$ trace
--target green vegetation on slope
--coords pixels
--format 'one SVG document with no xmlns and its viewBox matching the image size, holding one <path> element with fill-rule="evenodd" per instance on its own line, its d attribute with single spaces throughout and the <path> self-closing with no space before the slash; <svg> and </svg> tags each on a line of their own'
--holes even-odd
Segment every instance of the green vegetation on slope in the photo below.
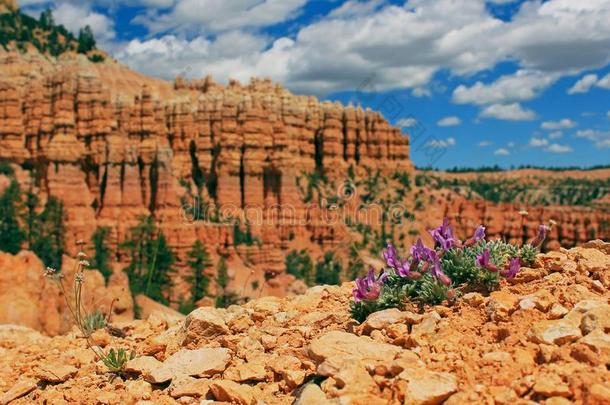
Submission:
<svg viewBox="0 0 610 405">
<path fill-rule="evenodd" d="M 100 62 L 104 60 L 101 54 L 91 52 L 96 50 L 96 42 L 90 27 L 86 26 L 80 30 L 77 38 L 62 25 L 56 24 L 51 11 L 47 10 L 41 13 L 39 19 L 32 18 L 18 10 L 0 14 L 0 45 L 6 50 L 13 48 L 26 53 L 28 46 L 33 46 L 41 53 L 56 57 L 66 52 L 75 52 L 89 55 L 89 59 L 94 62 Z"/>
<path fill-rule="evenodd" d="M 522 179 L 498 178 L 492 178 L 488 176 L 479 176 L 474 179 L 448 179 L 428 173 L 421 173 L 416 176 L 416 186 L 437 190 L 444 189 L 450 189 L 463 195 L 468 199 L 481 198 L 496 203 L 516 203 L 532 205 L 580 205 L 585 206 L 590 205 L 593 201 L 610 193 L 610 178 L 602 179 L 570 178 L 554 178 L 536 177 L 526 182 Z"/>
</svg>

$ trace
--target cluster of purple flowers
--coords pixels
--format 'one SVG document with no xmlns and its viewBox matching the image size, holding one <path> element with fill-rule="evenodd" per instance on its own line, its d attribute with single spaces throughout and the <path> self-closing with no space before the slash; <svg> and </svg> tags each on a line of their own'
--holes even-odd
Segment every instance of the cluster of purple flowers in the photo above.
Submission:
<svg viewBox="0 0 610 405">
<path fill-rule="evenodd" d="M 414 280 L 420 278 L 426 271 L 439 282 L 446 286 L 450 286 L 453 281 L 442 271 L 441 260 L 446 251 L 456 248 L 470 247 L 485 239 L 485 227 L 481 225 L 477 227 L 472 237 L 463 242 L 455 237 L 452 227 L 446 217 L 441 226 L 429 231 L 435 243 L 435 249 L 425 246 L 421 239 L 417 240 L 410 250 L 409 258 L 401 258 L 392 244 L 388 244 L 387 248 L 383 251 L 383 257 L 386 264 L 397 276 Z M 365 300 L 378 300 L 383 286 L 388 274 L 384 269 L 379 276 L 375 277 L 375 270 L 371 267 L 365 277 L 356 279 L 356 285 L 353 291 L 354 302 Z M 510 259 L 505 268 L 501 269 L 491 261 L 491 252 L 487 249 L 476 256 L 476 266 L 492 272 L 496 272 L 507 278 L 515 277 L 520 268 L 520 260 L 517 256 Z M 550 228 L 545 225 L 540 225 L 538 235 L 530 244 L 537 247 L 544 241 Z"/>
</svg>

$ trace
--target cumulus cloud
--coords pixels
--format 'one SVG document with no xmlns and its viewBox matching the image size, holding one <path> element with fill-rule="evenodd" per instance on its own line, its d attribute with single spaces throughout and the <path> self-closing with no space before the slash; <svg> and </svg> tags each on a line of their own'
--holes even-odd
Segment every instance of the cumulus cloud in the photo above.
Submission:
<svg viewBox="0 0 610 405">
<path fill-rule="evenodd" d="M 407 117 L 399 120 L 396 124 L 398 126 L 403 128 L 407 128 L 415 126 L 418 122 L 415 118 L 411 117 Z"/>
<path fill-rule="evenodd" d="M 599 80 L 596 84 L 596 86 L 606 89 L 610 90 L 610 74 L 607 74 L 606 76 Z"/>
<path fill-rule="evenodd" d="M 490 141 L 482 141 L 477 144 L 478 147 L 487 147 L 492 145 L 492 142 Z"/>
<path fill-rule="evenodd" d="M 473 86 L 469 87 L 461 85 L 456 88 L 453 93 L 453 102 L 460 104 L 464 104 L 468 103 L 480 105 L 517 102 L 529 100 L 535 98 L 543 91 L 557 80 L 559 76 L 555 74 L 547 74 L 537 71 L 519 70 L 513 75 L 506 75 L 499 78 L 491 84 L 485 84 L 480 81 L 476 82 Z"/>
<path fill-rule="evenodd" d="M 459 117 L 455 116 L 449 116 L 441 119 L 437 122 L 437 125 L 443 127 L 456 126 L 460 125 L 462 121 Z"/>
<path fill-rule="evenodd" d="M 541 128 L 543 129 L 550 130 L 567 129 L 572 128 L 576 126 L 576 122 L 572 121 L 571 119 L 565 118 L 558 121 L 546 121 L 541 124 Z"/>
<path fill-rule="evenodd" d="M 440 140 L 436 139 L 432 140 L 426 144 L 427 147 L 432 148 L 438 149 L 447 148 L 455 145 L 456 141 L 454 137 L 450 137 L 444 140 Z"/>
<path fill-rule="evenodd" d="M 532 110 L 525 109 L 518 103 L 514 103 L 510 104 L 492 104 L 481 111 L 480 117 L 485 118 L 493 118 L 502 120 L 521 121 L 526 121 L 535 119 L 536 115 Z"/>
<path fill-rule="evenodd" d="M 607 117 L 610 119 L 610 109 L 607 113 Z"/>
<path fill-rule="evenodd" d="M 566 145 L 562 145 L 555 143 L 554 143 L 545 148 L 545 151 L 553 153 L 568 153 L 573 151 L 573 150 L 570 146 Z"/>
<path fill-rule="evenodd" d="M 544 138 L 533 137 L 530 139 L 529 146 L 534 147 L 540 147 L 548 145 L 548 140 Z"/>
<path fill-rule="evenodd" d="M 494 151 L 494 155 L 499 156 L 506 156 L 510 155 L 510 151 L 508 149 L 504 148 L 499 148 Z"/>
<path fill-rule="evenodd" d="M 554 131 L 550 133 L 548 137 L 550 138 L 548 139 L 558 139 L 562 138 L 563 134 L 563 132 L 561 131 Z"/>
<path fill-rule="evenodd" d="M 192 32 L 196 33 L 215 32 L 248 28 L 259 28 L 282 22 L 294 18 L 305 4 L 307 0 L 234 0 L 230 1 L 218 0 L 177 0 L 173 8 L 169 11 L 154 11 L 139 15 L 133 21 L 145 26 L 153 33 L 170 31 L 185 33 Z"/>
<path fill-rule="evenodd" d="M 198 51 L 194 57 L 173 53 L 164 56 L 197 65 L 196 73 L 209 65 L 229 68 L 223 76 L 232 75 L 232 68 L 241 73 L 245 68 L 256 75 L 269 76 L 284 83 L 293 90 L 320 94 L 357 88 L 366 78 L 374 74 L 375 90 L 402 88 L 421 89 L 416 92 L 422 95 L 436 72 L 445 68 L 456 75 L 468 75 L 492 68 L 499 62 L 510 60 L 523 67 L 515 74 L 493 83 L 458 88 L 454 96 L 457 103 L 473 102 L 481 104 L 474 95 L 480 92 L 486 99 L 485 104 L 509 105 L 535 97 L 561 76 L 599 67 L 608 62 L 610 53 L 610 4 L 604 1 L 574 2 L 563 0 L 524 3 L 510 21 L 503 21 L 491 15 L 483 0 L 460 2 L 448 0 L 412 0 L 400 5 L 352 1 L 339 6 L 328 15 L 298 29 L 288 38 L 271 38 L 252 31 L 294 18 L 302 9 L 304 0 L 293 0 L 284 2 L 244 0 L 229 2 L 202 0 L 205 4 L 219 2 L 218 7 L 202 7 L 200 0 L 178 0 L 170 10 L 143 14 L 138 21 L 154 32 L 169 30 L 192 32 L 194 36 L 181 37 L 183 53 L 191 50 L 189 44 L 197 39 L 215 41 L 206 34 L 246 29 L 251 35 L 259 35 L 266 42 L 264 47 L 251 50 L 234 66 L 234 59 L 218 60 Z M 160 54 L 151 51 L 147 61 L 142 53 L 136 64 L 129 61 L 129 53 L 118 54 L 122 60 L 137 69 L 146 68 L 165 78 L 170 76 L 164 63 L 157 64 Z M 262 60 L 272 61 L 272 72 L 264 71 L 270 65 Z M 512 88 L 511 83 L 522 84 Z"/>
<path fill-rule="evenodd" d="M 584 130 L 580 130 L 575 133 L 576 137 L 582 138 L 586 139 L 590 141 L 598 148 L 610 148 L 610 131 L 604 131 L 593 129 L 588 129 Z"/>
<path fill-rule="evenodd" d="M 579 80 L 569 89 L 567 93 L 571 95 L 576 94 L 582 93 L 586 93 L 596 84 L 598 80 L 598 76 L 595 74 L 589 74 L 584 76 Z"/>
</svg>

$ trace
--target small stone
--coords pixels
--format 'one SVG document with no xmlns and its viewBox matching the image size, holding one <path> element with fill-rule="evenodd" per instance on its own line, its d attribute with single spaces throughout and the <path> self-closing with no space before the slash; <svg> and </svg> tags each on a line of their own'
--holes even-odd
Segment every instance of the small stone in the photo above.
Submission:
<svg viewBox="0 0 610 405">
<path fill-rule="evenodd" d="M 595 352 L 598 357 L 599 361 L 600 361 L 606 364 L 610 364 L 610 335 L 606 333 L 600 329 L 596 329 L 590 333 L 583 338 L 578 341 L 583 344 L 584 344 L 590 348 Z"/>
<path fill-rule="evenodd" d="M 211 383 L 210 385 L 210 389 L 215 399 L 219 401 L 223 401 L 240 404 L 241 405 L 251 405 L 255 403 L 255 397 L 253 388 L 247 385 L 240 384 L 227 380 L 219 380 Z"/>
<path fill-rule="evenodd" d="M 388 328 L 390 325 L 405 322 L 411 324 L 415 324 L 421 322 L 422 315 L 412 313 L 407 311 L 401 311 L 395 308 L 391 308 L 375 312 L 368 316 L 364 323 L 360 327 L 359 329 L 362 334 L 368 335 L 374 330 L 382 330 Z"/>
<path fill-rule="evenodd" d="M 22 378 L 15 383 L 7 392 L 0 396 L 0 405 L 4 405 L 9 403 L 16 399 L 20 398 L 28 394 L 34 390 L 37 386 L 36 380 L 29 378 Z"/>
<path fill-rule="evenodd" d="M 488 352 L 490 353 L 485 353 L 482 357 L 483 364 L 484 363 L 488 364 L 499 363 L 503 363 L 505 364 L 512 361 L 512 358 L 510 354 L 506 352 Z"/>
<path fill-rule="evenodd" d="M 35 373 L 36 377 L 43 381 L 51 383 L 60 383 L 66 381 L 77 373 L 78 369 L 74 367 L 69 365 L 57 364 L 43 364 L 37 368 Z"/>
<path fill-rule="evenodd" d="M 511 315 L 517 307 L 519 300 L 518 296 L 502 291 L 495 291 L 490 294 L 490 298 L 486 306 L 486 310 L 489 317 L 493 322 L 508 321 Z"/>
<path fill-rule="evenodd" d="M 208 377 L 223 372 L 230 360 L 230 355 L 228 349 L 224 348 L 202 348 L 194 350 L 183 349 L 175 353 L 167 359 L 163 363 L 160 367 L 153 370 L 150 374 L 144 377 L 151 383 L 163 383 L 182 375 L 202 377 Z"/>
<path fill-rule="evenodd" d="M 147 382 L 142 380 L 127 380 L 125 383 L 125 388 L 128 393 L 136 400 L 151 400 L 152 389 L 151 385 Z"/>
<path fill-rule="evenodd" d="M 569 342 L 573 342 L 583 336 L 580 329 L 572 323 L 563 319 L 558 320 L 550 320 L 540 321 L 534 324 L 528 333 L 528 338 L 535 343 L 540 343 L 562 345 Z"/>
<path fill-rule="evenodd" d="M 145 376 L 149 375 L 155 370 L 159 368 L 163 364 L 155 358 L 150 356 L 141 356 L 128 361 L 124 367 L 125 372 L 130 373 L 141 374 Z"/>
<path fill-rule="evenodd" d="M 569 397 L 571 394 L 571 392 L 568 385 L 561 380 L 557 375 L 552 374 L 550 375 L 539 375 L 533 387 L 533 391 L 536 393 L 546 397 L 554 397 L 558 396 L 563 397 Z"/>
<path fill-rule="evenodd" d="M 428 405 L 433 405 L 440 404 L 458 390 L 457 379 L 453 374 L 441 372 L 434 372 L 421 368 L 414 368 L 403 371 L 397 377 L 407 382 L 405 397 L 405 403 L 411 404 Z"/>
<path fill-rule="evenodd" d="M 106 330 L 107 329 L 99 329 L 94 331 L 91 335 L 91 339 L 94 343 L 94 344 L 99 346 L 101 347 L 105 347 L 110 344 L 111 340 L 111 338 L 109 334 Z"/>
<path fill-rule="evenodd" d="M 317 384 L 310 383 L 305 385 L 304 389 L 301 392 L 294 404 L 295 405 L 324 404 L 328 402 L 327 397 Z"/>
<path fill-rule="evenodd" d="M 571 405 L 572 403 L 573 402 L 563 397 L 551 397 L 546 399 L 545 404 L 546 405 Z"/>
<path fill-rule="evenodd" d="M 209 390 L 210 380 L 206 379 L 198 379 L 187 376 L 182 376 L 177 378 L 173 379 L 168 389 L 169 393 L 173 398 L 190 397 L 201 397 L 205 398 Z"/>
<path fill-rule="evenodd" d="M 592 385 L 591 385 L 588 391 L 588 403 L 602 405 L 606 405 L 610 404 L 610 388 L 609 386 L 597 383 Z"/>
<path fill-rule="evenodd" d="M 558 303 L 554 303 L 548 313 L 548 317 L 553 320 L 563 318 L 569 312 L 565 307 Z"/>
<path fill-rule="evenodd" d="M 221 335 L 225 335 L 231 333 L 225 322 L 225 314 L 224 310 L 208 307 L 201 307 L 190 313 L 186 318 L 184 326 L 185 326 L 188 341 L 197 341 L 201 338 L 213 338 Z"/>
<path fill-rule="evenodd" d="M 471 306 L 476 308 L 477 307 L 481 306 L 484 302 L 484 298 L 482 294 L 474 292 L 473 292 L 465 294 L 462 298 L 462 301 Z"/>
<path fill-rule="evenodd" d="M 393 359 L 402 349 L 392 345 L 375 342 L 371 338 L 364 336 L 357 336 L 350 333 L 338 331 L 331 331 L 313 340 L 310 344 L 309 351 L 310 357 L 319 363 L 321 363 L 330 358 L 341 360 L 347 357 L 354 359 L 367 360 L 387 361 Z"/>
<path fill-rule="evenodd" d="M 493 397 L 495 405 L 507 405 L 515 403 L 519 399 L 517 395 L 514 390 L 508 387 L 497 386 L 493 386 L 489 388 L 489 394 Z"/>
</svg>

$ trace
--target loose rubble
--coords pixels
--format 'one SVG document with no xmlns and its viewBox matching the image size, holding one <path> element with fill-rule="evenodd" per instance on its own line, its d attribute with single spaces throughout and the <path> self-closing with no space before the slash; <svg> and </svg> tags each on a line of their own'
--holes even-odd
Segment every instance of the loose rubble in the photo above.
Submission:
<svg viewBox="0 0 610 405">
<path fill-rule="evenodd" d="M 124 321 L 112 324 L 126 334 L 124 338 L 111 337 L 106 347 L 133 349 L 139 356 L 128 362 L 123 376 L 112 378 L 92 355 L 77 331 L 50 338 L 24 327 L 0 327 L 0 404 L 64 403 L 135 404 L 198 404 L 202 399 L 238 404 L 459 404 L 472 403 L 505 404 L 604 404 L 610 399 L 610 244 L 599 241 L 577 248 L 538 256 L 533 269 L 522 269 L 523 274 L 537 274 L 541 277 L 524 277 L 502 282 L 499 290 L 487 296 L 470 292 L 452 306 L 384 310 L 373 314 L 361 325 L 350 318 L 348 310 L 352 286 L 348 283 L 341 286 L 319 286 L 308 290 L 304 295 L 283 299 L 268 297 L 224 309 L 199 308 L 184 319 L 152 315 L 146 320 Z"/>
</svg>

